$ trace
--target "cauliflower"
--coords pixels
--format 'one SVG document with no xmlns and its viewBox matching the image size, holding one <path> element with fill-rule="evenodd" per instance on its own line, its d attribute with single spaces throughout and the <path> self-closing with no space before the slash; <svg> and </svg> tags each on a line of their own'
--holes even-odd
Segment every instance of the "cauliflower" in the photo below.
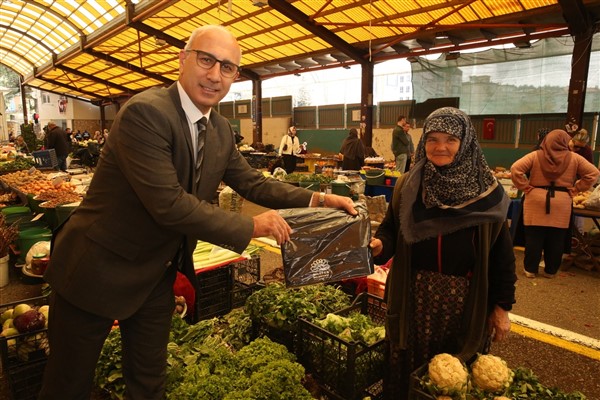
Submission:
<svg viewBox="0 0 600 400">
<path fill-rule="evenodd" d="M 441 353 L 432 358 L 428 366 L 429 380 L 435 387 L 437 393 L 447 395 L 460 394 L 463 399 L 468 389 L 468 372 L 461 360 L 447 353 Z"/>
<path fill-rule="evenodd" d="M 479 354 L 477 358 L 471 366 L 472 374 L 472 378 L 475 386 L 485 391 L 494 393 L 503 392 L 509 387 L 512 382 L 514 374 L 508 367 L 505 361 L 499 357 L 491 355 L 485 355 Z"/>
</svg>

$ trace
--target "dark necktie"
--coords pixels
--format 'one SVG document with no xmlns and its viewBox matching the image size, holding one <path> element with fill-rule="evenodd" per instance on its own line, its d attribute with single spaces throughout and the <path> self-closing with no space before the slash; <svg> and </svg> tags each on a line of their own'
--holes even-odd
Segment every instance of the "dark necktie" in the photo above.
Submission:
<svg viewBox="0 0 600 400">
<path fill-rule="evenodd" d="M 196 183 L 199 183 L 201 169 L 203 158 L 203 153 L 204 153 L 203 149 L 205 141 L 206 131 L 207 125 L 207 121 L 206 117 L 203 117 L 195 123 L 198 131 L 197 144 L 196 170 Z"/>
</svg>

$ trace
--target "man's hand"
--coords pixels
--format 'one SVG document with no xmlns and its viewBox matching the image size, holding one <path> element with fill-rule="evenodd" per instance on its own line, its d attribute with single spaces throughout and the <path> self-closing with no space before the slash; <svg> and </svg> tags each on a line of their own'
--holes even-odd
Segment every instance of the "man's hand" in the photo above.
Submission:
<svg viewBox="0 0 600 400">
<path fill-rule="evenodd" d="M 324 197 L 324 201 L 323 206 L 333 208 L 344 210 L 351 215 L 358 215 L 358 211 L 354 207 L 354 203 L 351 198 L 345 196 L 341 196 L 332 194 L 326 194 Z M 312 199 L 311 204 L 312 207 L 319 207 L 319 193 L 315 192 Z"/>
<path fill-rule="evenodd" d="M 253 217 L 254 225 L 253 238 L 267 236 L 273 236 L 279 245 L 290 240 L 290 234 L 292 230 L 285 220 L 285 219 L 280 216 L 278 212 L 274 210 L 271 210 Z"/>
</svg>

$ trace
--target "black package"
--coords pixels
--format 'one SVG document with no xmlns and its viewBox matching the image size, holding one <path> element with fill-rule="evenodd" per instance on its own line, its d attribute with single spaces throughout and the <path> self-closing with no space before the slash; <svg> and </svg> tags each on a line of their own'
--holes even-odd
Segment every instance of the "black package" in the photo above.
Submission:
<svg viewBox="0 0 600 400">
<path fill-rule="evenodd" d="M 373 263 L 371 251 L 369 244 L 371 236 L 370 220 L 366 206 L 362 203 L 355 203 L 355 208 L 359 212 L 358 216 L 353 216 L 342 210 L 327 208 L 300 208 L 279 210 L 280 215 L 284 218 L 293 230 L 289 241 L 283 244 L 281 248 L 286 286 L 293 287 L 319 283 L 338 282 L 345 279 L 366 276 L 373 273 Z"/>
</svg>

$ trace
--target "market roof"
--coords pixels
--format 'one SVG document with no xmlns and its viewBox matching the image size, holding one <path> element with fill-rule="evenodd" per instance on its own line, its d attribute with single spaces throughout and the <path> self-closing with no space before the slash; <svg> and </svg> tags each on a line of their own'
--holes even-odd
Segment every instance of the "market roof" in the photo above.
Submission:
<svg viewBox="0 0 600 400">
<path fill-rule="evenodd" d="M 395 58 L 416 56 L 439 52 L 459 52 L 464 49 L 510 43 L 526 47 L 531 40 L 554 36 L 594 34 L 600 13 L 600 0 L 321 0 L 0 0 L 0 62 L 24 76 L 24 84 L 47 91 L 105 104 L 125 98 L 153 86 L 170 84 L 178 78 L 178 54 L 195 27 L 210 24 L 221 24 L 228 27 L 238 39 L 243 51 L 241 79 L 262 79 L 311 70 L 382 61 Z"/>
</svg>

